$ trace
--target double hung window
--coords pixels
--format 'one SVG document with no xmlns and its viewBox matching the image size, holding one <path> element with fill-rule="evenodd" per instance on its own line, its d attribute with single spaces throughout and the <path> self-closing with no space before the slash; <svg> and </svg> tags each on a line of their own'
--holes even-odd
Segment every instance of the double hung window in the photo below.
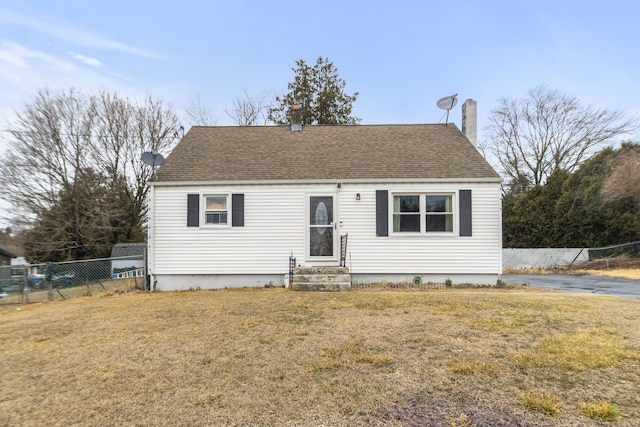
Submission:
<svg viewBox="0 0 640 427">
<path fill-rule="evenodd" d="M 205 224 L 210 225 L 228 225 L 228 196 L 224 195 L 208 195 L 204 197 L 205 201 Z"/>
<path fill-rule="evenodd" d="M 453 214 L 453 194 L 403 194 L 401 195 L 393 195 L 393 233 L 428 233 L 439 232 L 452 233 L 454 221 Z"/>
<path fill-rule="evenodd" d="M 204 194 L 195 193 L 193 194 L 187 194 L 187 227 L 216 226 L 211 228 L 240 227 L 244 227 L 244 194 Z"/>
</svg>

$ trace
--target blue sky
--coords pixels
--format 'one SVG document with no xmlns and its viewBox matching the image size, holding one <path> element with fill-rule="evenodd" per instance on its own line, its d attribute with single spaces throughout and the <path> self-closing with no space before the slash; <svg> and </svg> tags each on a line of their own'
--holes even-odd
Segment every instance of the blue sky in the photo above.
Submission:
<svg viewBox="0 0 640 427">
<path fill-rule="evenodd" d="M 150 1 L 0 0 L 0 129 L 30 101 L 40 87 L 55 91 L 72 87 L 91 93 L 103 89 L 134 97 L 150 94 L 172 105 L 180 115 L 197 96 L 212 110 L 218 126 L 234 124 L 224 112 L 244 92 L 271 97 L 285 93 L 297 58 L 313 64 L 320 54 L 334 62 L 340 76 L 347 82 L 346 92 L 360 92 L 353 112 L 366 124 L 393 123 L 437 123 L 443 121 L 443 113 L 434 103 L 443 96 L 458 93 L 461 101 L 471 97 L 478 102 L 479 139 L 487 117 L 499 97 L 522 97 L 530 88 L 542 84 L 563 91 L 599 108 L 619 109 L 640 117 L 640 37 L 637 20 L 640 15 L 640 2 L 630 0 L 448 1 L 275 1 Z M 451 113 L 450 120 L 460 126 L 460 104 Z M 0 153 L 4 147 L 5 131 L 0 134 Z"/>
</svg>

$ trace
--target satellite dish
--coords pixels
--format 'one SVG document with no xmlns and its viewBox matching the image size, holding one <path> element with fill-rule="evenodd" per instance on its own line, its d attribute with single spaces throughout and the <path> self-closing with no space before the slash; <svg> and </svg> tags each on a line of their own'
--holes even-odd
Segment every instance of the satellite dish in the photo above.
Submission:
<svg viewBox="0 0 640 427">
<path fill-rule="evenodd" d="M 153 170 L 153 180 L 157 180 L 156 171 L 156 167 L 162 165 L 165 159 L 163 155 L 154 150 L 150 151 L 143 152 L 141 156 L 141 160 L 145 163 L 152 166 Z"/>
<path fill-rule="evenodd" d="M 162 165 L 164 162 L 164 156 L 156 151 L 146 151 L 148 152 L 143 152 L 141 156 L 141 160 L 145 163 L 152 166 L 153 167 Z"/>
<path fill-rule="evenodd" d="M 449 112 L 457 103 L 457 94 L 458 96 L 457 92 L 456 94 L 449 96 L 444 97 L 438 100 L 436 104 L 440 109 L 443 109 L 447 111 L 445 125 L 447 125 L 448 121 Z"/>
</svg>

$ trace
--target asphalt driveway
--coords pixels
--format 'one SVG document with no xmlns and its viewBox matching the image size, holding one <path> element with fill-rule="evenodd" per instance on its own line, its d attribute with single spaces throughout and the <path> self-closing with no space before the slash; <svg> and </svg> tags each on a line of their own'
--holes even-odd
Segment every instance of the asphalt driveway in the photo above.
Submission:
<svg viewBox="0 0 640 427">
<path fill-rule="evenodd" d="M 550 289 L 570 292 L 617 296 L 627 298 L 640 298 L 640 280 L 636 280 L 590 275 L 577 276 L 556 274 L 539 275 L 502 274 L 502 280 L 508 283 L 515 283 L 526 284 L 532 287 Z"/>
</svg>

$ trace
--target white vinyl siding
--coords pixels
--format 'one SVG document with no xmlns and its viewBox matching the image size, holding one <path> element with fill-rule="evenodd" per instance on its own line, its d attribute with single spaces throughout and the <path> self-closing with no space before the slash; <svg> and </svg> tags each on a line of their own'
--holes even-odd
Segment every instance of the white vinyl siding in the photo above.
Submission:
<svg viewBox="0 0 640 427">
<path fill-rule="evenodd" d="M 336 236 L 349 233 L 346 263 L 353 274 L 501 274 L 501 234 L 500 183 L 354 184 L 344 183 L 336 193 L 338 211 Z M 284 274 L 288 269 L 288 259 L 291 254 L 298 259 L 298 264 L 305 264 L 306 219 L 305 208 L 307 194 L 336 191 L 335 184 L 320 185 L 256 185 L 219 187 L 211 186 L 156 186 L 154 190 L 152 243 L 154 274 Z M 389 204 L 395 194 L 439 194 L 452 194 L 455 202 L 460 188 L 472 190 L 473 234 L 464 238 L 455 233 L 411 234 L 393 233 L 390 215 L 390 236 L 376 237 L 376 190 L 389 190 Z M 186 227 L 187 195 L 191 193 L 208 194 L 244 193 L 244 227 Z M 457 203 L 454 202 L 454 222 L 458 221 Z M 359 192 L 360 200 L 355 199 Z"/>
<path fill-rule="evenodd" d="M 155 187 L 156 202 L 154 212 L 155 274 L 284 274 L 288 268 L 288 259 L 292 251 L 300 259 L 304 257 L 305 234 L 305 192 L 303 187 L 256 186 L 252 187 L 232 187 L 221 189 L 213 187 Z M 186 197 L 187 193 L 213 194 L 244 193 L 244 227 L 185 227 L 187 212 Z"/>
<path fill-rule="evenodd" d="M 417 184 L 408 186 L 380 185 L 360 187 L 351 191 L 344 188 L 340 194 L 340 220 L 343 224 L 340 234 L 349 233 L 347 263 L 352 273 L 443 274 L 501 274 L 501 219 L 500 184 Z M 424 192 L 457 193 L 458 188 L 472 189 L 473 235 L 468 237 L 461 237 L 454 233 L 412 234 L 392 233 L 387 237 L 376 237 L 375 232 L 375 215 L 366 212 L 375 212 L 375 190 L 386 189 L 390 192 L 390 204 L 394 193 Z M 355 193 L 361 193 L 361 201 L 355 201 Z"/>
</svg>

